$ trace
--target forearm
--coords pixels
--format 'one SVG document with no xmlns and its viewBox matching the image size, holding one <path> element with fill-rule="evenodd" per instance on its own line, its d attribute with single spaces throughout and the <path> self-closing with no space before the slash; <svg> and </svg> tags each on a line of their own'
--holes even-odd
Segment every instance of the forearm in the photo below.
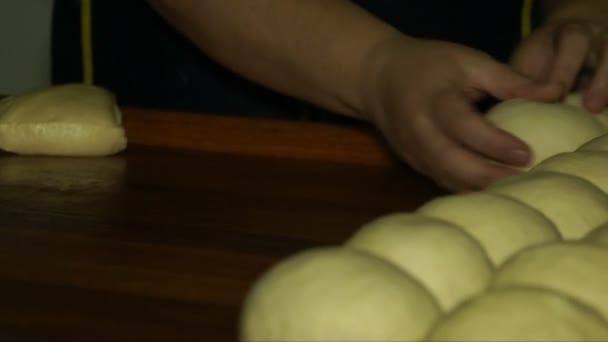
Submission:
<svg viewBox="0 0 608 342">
<path fill-rule="evenodd" d="M 577 20 L 581 19 L 588 20 L 602 24 L 608 24 L 608 1 L 604 0 L 536 0 L 540 2 L 540 8 L 542 17 L 546 21 L 556 21 L 572 19 Z"/>
<path fill-rule="evenodd" d="M 169 21 L 199 47 L 222 64 L 245 77 L 278 91 L 316 104 L 329 110 L 356 117 L 363 117 L 365 104 L 361 94 L 371 56 L 376 46 L 398 35 L 397 31 L 346 0 L 150 0 L 154 7 Z"/>
</svg>

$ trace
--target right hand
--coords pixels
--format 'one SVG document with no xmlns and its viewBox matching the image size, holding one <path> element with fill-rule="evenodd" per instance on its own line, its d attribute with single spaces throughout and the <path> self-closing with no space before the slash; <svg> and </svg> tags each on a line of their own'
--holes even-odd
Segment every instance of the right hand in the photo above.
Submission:
<svg viewBox="0 0 608 342">
<path fill-rule="evenodd" d="M 560 84 L 540 84 L 528 79 L 479 51 L 452 43 L 412 39 L 400 37 L 377 47 L 374 56 L 370 55 L 368 67 L 364 75 L 362 92 L 368 118 L 380 129 L 398 155 L 416 169 L 432 178 L 443 187 L 456 192 L 479 190 L 497 179 L 517 173 L 516 167 L 525 166 L 531 158 L 531 151 L 524 142 L 494 126 L 477 112 L 474 104 L 488 94 L 500 100 L 515 98 L 524 98 L 541 101 L 555 101 L 563 94 Z"/>
</svg>

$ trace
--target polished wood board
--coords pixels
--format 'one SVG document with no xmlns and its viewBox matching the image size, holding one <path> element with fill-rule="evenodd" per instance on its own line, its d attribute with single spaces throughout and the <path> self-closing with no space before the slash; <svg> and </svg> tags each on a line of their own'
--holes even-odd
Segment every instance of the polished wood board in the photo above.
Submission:
<svg viewBox="0 0 608 342">
<path fill-rule="evenodd" d="M 362 127 L 337 127 L 325 125 L 172 113 L 125 110 L 125 123 L 131 143 L 126 152 L 110 158 L 66 158 L 17 156 L 5 154 L 0 157 L 0 340 L 58 340 L 62 341 L 119 340 L 172 341 L 189 340 L 236 341 L 240 305 L 248 289 L 259 275 L 282 258 L 307 248 L 341 243 L 362 224 L 385 213 L 412 210 L 442 192 L 427 180 L 391 158 L 373 132 Z M 221 131 L 230 125 L 232 140 Z M 328 145 L 336 136 L 345 143 Z M 307 136 L 317 138 L 315 143 L 305 140 Z M 349 135 L 354 136 L 352 146 L 348 145 Z M 196 132 L 209 132 L 195 139 Z"/>
</svg>

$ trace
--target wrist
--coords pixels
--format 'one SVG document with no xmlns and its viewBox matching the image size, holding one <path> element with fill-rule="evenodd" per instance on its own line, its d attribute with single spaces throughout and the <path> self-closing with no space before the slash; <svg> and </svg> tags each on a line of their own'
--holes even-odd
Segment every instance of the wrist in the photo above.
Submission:
<svg viewBox="0 0 608 342">
<path fill-rule="evenodd" d="M 420 42 L 420 40 L 397 32 L 396 34 L 389 35 L 380 41 L 371 48 L 366 55 L 361 70 L 361 75 L 358 89 L 360 96 L 362 118 L 367 121 L 377 124 L 379 124 L 386 109 L 385 98 L 390 91 L 390 81 L 394 72 L 390 67 L 395 63 L 393 59 L 411 55 L 403 50 L 413 50 Z M 399 61 L 401 63 L 411 63 L 411 59 Z M 407 77 L 407 75 L 401 75 L 401 77 Z"/>
</svg>

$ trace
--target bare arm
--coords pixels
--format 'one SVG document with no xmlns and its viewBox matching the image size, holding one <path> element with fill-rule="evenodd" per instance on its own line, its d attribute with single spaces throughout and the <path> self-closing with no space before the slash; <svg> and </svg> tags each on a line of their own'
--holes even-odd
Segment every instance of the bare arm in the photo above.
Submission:
<svg viewBox="0 0 608 342">
<path fill-rule="evenodd" d="M 156 10 L 199 47 L 219 62 L 241 75 L 275 90 L 307 101 L 336 112 L 355 117 L 364 118 L 365 106 L 362 97 L 366 73 L 375 68 L 371 64 L 374 49 L 384 41 L 395 38 L 407 39 L 390 26 L 374 17 L 347 0 L 167 0 L 149 0 Z"/>
<path fill-rule="evenodd" d="M 399 157 L 448 188 L 461 191 L 480 188 L 495 179 L 514 173 L 513 169 L 487 160 L 493 160 L 510 165 L 524 165 L 529 158 L 528 148 L 524 143 L 486 122 L 474 107 L 474 102 L 487 93 L 501 99 L 520 97 L 542 100 L 559 97 L 559 88 L 536 84 L 483 53 L 460 45 L 408 37 L 347 0 L 147 0 L 174 26 L 210 56 L 242 76 L 280 92 L 299 98 L 336 112 L 370 121 L 380 129 Z"/>
</svg>

